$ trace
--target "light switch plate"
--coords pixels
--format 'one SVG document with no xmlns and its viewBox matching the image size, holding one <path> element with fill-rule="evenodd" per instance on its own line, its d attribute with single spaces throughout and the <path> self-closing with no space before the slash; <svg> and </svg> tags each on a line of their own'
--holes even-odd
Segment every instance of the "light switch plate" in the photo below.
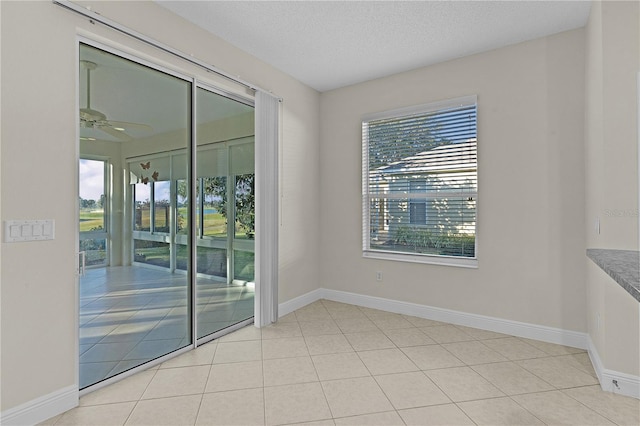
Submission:
<svg viewBox="0 0 640 426">
<path fill-rule="evenodd" d="M 8 220 L 4 222 L 4 242 L 10 243 L 13 242 L 38 241 L 47 240 L 53 240 L 55 236 L 55 221 L 52 219 L 47 219 L 43 220 Z"/>
</svg>

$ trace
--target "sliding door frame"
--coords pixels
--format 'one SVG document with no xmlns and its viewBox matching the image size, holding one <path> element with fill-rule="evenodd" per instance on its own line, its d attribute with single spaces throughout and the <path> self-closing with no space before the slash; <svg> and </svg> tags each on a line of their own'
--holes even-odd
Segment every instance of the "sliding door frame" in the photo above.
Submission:
<svg viewBox="0 0 640 426">
<path fill-rule="evenodd" d="M 250 324 L 256 324 L 254 316 L 248 319 L 201 338 L 197 338 L 197 296 L 196 277 L 197 273 L 196 240 L 196 208 L 194 202 L 197 194 L 196 187 L 197 115 L 196 97 L 197 89 L 201 88 L 219 95 L 245 104 L 255 108 L 255 99 L 222 89 L 199 79 L 197 75 L 169 68 L 151 60 L 143 58 L 149 55 L 129 53 L 129 47 L 126 52 L 120 48 L 112 46 L 83 35 L 76 35 L 76 111 L 80 110 L 80 74 L 80 46 L 84 44 L 169 75 L 189 83 L 191 87 L 191 121 L 190 136 L 187 148 L 188 163 L 187 174 L 190 183 L 188 211 L 190 230 L 188 238 L 190 254 L 187 269 L 191 327 L 191 343 L 184 347 L 92 385 L 79 391 L 80 396 L 94 391 L 152 367 L 194 349 L 203 344 Z M 132 206 L 131 191 L 125 191 L 123 220 L 121 234 L 122 239 L 133 236 L 133 214 L 127 206 Z M 76 308 L 76 354 L 79 354 L 80 330 L 79 316 L 80 278 L 79 269 L 75 279 Z M 76 113 L 76 188 L 79 188 L 80 135 L 80 119 Z M 79 384 L 79 356 L 75 357 L 76 384 Z M 133 241 L 123 247 L 123 251 L 133 252 Z M 79 226 L 76 231 L 76 252 L 79 252 Z M 255 291 L 254 307 L 260 303 L 258 291 Z M 256 220 L 262 215 L 256 203 Z M 255 243 L 256 260 L 258 256 L 259 245 Z M 77 224 L 79 216 L 77 207 L 75 213 Z M 254 170 L 258 159 L 254 160 Z M 260 279 L 256 275 L 255 282 Z M 125 187 L 129 184 L 123 181 Z"/>
</svg>

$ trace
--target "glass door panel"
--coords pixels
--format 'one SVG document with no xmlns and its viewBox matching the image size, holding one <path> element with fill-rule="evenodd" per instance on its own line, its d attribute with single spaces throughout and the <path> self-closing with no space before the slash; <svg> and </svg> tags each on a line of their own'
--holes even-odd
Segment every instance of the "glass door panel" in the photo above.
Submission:
<svg viewBox="0 0 640 426">
<path fill-rule="evenodd" d="M 198 272 L 196 281 L 198 338 L 202 338 L 253 317 L 254 288 L 246 282 L 253 282 L 253 273 L 246 272 L 253 269 L 253 247 L 246 246 L 248 255 L 239 256 L 244 264 L 235 264 L 236 254 L 235 239 L 237 225 L 241 227 L 241 232 L 247 239 L 255 222 L 255 208 L 250 203 L 252 179 L 249 175 L 253 172 L 253 158 L 243 158 L 248 164 L 246 174 L 236 176 L 234 172 L 234 155 L 240 159 L 237 152 L 240 145 L 245 145 L 245 151 L 253 151 L 254 116 L 253 107 L 199 87 L 196 102 L 197 131 L 196 170 L 198 181 L 197 215 L 198 219 L 196 258 Z M 245 271 L 246 281 L 240 282 L 233 280 L 237 268 Z"/>
<path fill-rule="evenodd" d="M 85 388 L 120 373 L 192 344 L 190 268 L 188 241 L 189 230 L 188 215 L 189 202 L 188 191 L 181 191 L 178 182 L 185 188 L 189 187 L 187 172 L 191 135 L 191 82 L 81 43 L 80 52 L 80 158 L 102 158 L 103 176 L 89 173 L 94 165 L 90 160 L 80 160 L 80 247 L 97 254 L 95 267 L 87 270 L 80 280 L 80 388 Z M 89 195 L 85 191 L 101 179 L 104 185 Z M 176 243 L 181 235 L 182 248 Z"/>
</svg>

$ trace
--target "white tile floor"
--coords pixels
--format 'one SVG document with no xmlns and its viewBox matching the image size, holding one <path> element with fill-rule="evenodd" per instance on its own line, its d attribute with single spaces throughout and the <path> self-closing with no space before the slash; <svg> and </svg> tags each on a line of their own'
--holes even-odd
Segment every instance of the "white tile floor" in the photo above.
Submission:
<svg viewBox="0 0 640 426">
<path fill-rule="evenodd" d="M 640 401 L 601 391 L 587 354 L 582 350 L 323 300 L 318 301 L 282 318 L 278 323 L 262 330 L 249 326 L 209 343 L 158 366 L 81 397 L 80 406 L 44 423 L 51 425 L 267 425 L 308 423 L 319 425 L 640 425 Z"/>
<path fill-rule="evenodd" d="M 168 273 L 167 271 L 136 266 L 89 269 L 80 284 L 80 389 L 190 344 L 188 333 L 186 275 Z M 197 307 L 200 337 L 230 326 L 253 316 L 254 291 L 252 287 L 231 285 L 198 277 L 197 288 Z"/>
</svg>

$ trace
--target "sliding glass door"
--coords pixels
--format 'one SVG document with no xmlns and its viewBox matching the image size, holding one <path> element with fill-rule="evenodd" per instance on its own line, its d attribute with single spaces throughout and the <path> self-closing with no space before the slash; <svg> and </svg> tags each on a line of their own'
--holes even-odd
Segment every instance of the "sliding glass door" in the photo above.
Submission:
<svg viewBox="0 0 640 426">
<path fill-rule="evenodd" d="M 80 387 L 84 388 L 194 344 L 218 336 L 224 329 L 253 317 L 253 244 L 255 210 L 253 200 L 253 105 L 245 100 L 232 98 L 197 85 L 193 79 L 81 43 L 80 50 L 80 80 L 79 245 L 85 267 L 80 282 Z"/>
<path fill-rule="evenodd" d="M 196 188 L 197 224 L 196 228 L 197 286 L 197 337 L 202 338 L 252 316 L 254 307 L 253 240 L 255 228 L 254 175 L 254 112 L 252 106 L 200 87 L 196 94 L 197 176 Z M 236 255 L 241 248 L 242 254 Z"/>
</svg>

